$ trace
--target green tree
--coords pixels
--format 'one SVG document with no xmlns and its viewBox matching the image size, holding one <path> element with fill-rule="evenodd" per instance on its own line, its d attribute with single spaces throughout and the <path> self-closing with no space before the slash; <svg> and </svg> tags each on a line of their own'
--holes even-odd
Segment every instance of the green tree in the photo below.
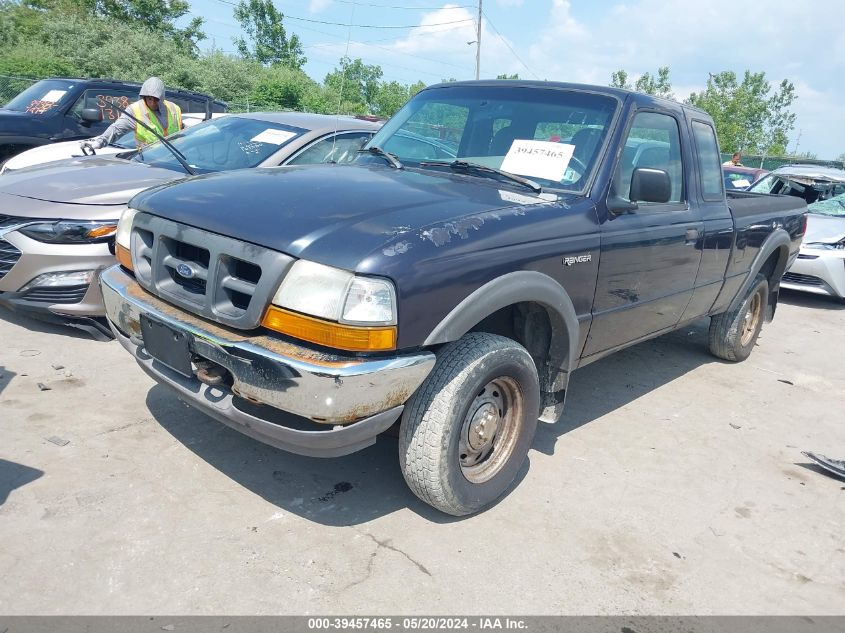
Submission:
<svg viewBox="0 0 845 633">
<path fill-rule="evenodd" d="M 253 59 L 265 65 L 281 65 L 298 69 L 302 67 L 307 60 L 303 53 L 301 42 L 296 34 L 287 34 L 283 24 L 284 15 L 275 8 L 272 0 L 241 0 L 233 13 L 250 40 L 240 37 L 233 40 L 241 56 L 246 59 Z"/>
<path fill-rule="evenodd" d="M 279 66 L 263 70 L 250 97 L 250 103 L 254 105 L 256 109 L 268 108 L 277 109 L 301 110 L 307 93 L 316 89 L 316 83 L 300 70 Z"/>
<path fill-rule="evenodd" d="M 360 58 L 353 60 L 345 56 L 339 62 L 339 67 L 325 76 L 324 83 L 326 89 L 337 95 L 341 111 L 359 113 L 365 113 L 373 111 L 376 107 L 376 96 L 379 90 L 380 80 L 383 74 L 381 66 L 364 64 Z"/>
<path fill-rule="evenodd" d="M 189 13 L 190 6 L 187 0 L 24 0 L 24 6 L 51 13 L 80 18 L 90 17 L 110 19 L 125 25 L 142 27 L 150 31 L 168 36 L 180 48 L 193 54 L 198 53 L 197 42 L 205 37 L 202 27 L 204 20 L 200 17 L 192 17 L 185 27 L 177 27 L 177 23 Z"/>
<path fill-rule="evenodd" d="M 782 155 L 786 152 L 789 132 L 794 128 L 795 116 L 790 109 L 795 97 L 794 86 L 784 79 L 773 94 L 764 72 L 754 73 L 746 70 L 741 83 L 733 71 L 724 71 L 709 77 L 704 91 L 691 94 L 686 103 L 703 109 L 713 117 L 721 147 L 726 151 L 740 151 L 753 154 Z"/>
<path fill-rule="evenodd" d="M 413 84 L 407 85 L 394 81 L 390 82 L 382 82 L 379 86 L 373 106 L 372 113 L 385 117 L 390 117 L 396 112 L 415 94 L 426 86 L 421 82 Z"/>
<path fill-rule="evenodd" d="M 497 75 L 496 79 L 499 80 L 516 80 L 520 79 L 518 73 L 515 73 L 511 75 L 505 74 L 501 74 Z"/>
<path fill-rule="evenodd" d="M 659 67 L 656 75 L 652 76 L 649 72 L 645 72 L 635 81 L 633 85 L 628 82 L 629 75 L 626 71 L 621 69 L 612 73 L 610 85 L 612 87 L 636 91 L 655 96 L 670 99 L 674 99 L 669 74 L 669 66 Z"/>
</svg>

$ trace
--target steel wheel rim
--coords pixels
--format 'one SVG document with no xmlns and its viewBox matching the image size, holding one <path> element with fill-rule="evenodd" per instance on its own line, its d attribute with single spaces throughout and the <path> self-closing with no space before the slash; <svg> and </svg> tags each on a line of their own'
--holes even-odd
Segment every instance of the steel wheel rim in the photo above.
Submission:
<svg viewBox="0 0 845 633">
<path fill-rule="evenodd" d="M 742 334 L 740 342 L 742 346 L 748 345 L 753 337 L 759 321 L 762 305 L 761 292 L 756 292 L 752 298 L 743 320 L 743 325 Z"/>
<path fill-rule="evenodd" d="M 462 474 L 470 483 L 479 484 L 488 481 L 500 472 L 509 461 L 517 445 L 523 423 L 524 402 L 522 392 L 516 380 L 510 377 L 501 376 L 492 380 L 482 387 L 471 404 L 462 422 L 459 441 L 458 454 Z"/>
</svg>

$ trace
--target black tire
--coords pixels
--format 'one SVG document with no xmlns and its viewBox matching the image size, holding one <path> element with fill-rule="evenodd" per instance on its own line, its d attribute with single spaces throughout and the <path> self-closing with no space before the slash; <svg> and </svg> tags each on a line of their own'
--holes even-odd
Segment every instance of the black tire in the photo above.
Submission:
<svg viewBox="0 0 845 633">
<path fill-rule="evenodd" d="M 400 465 L 407 484 L 420 499 L 445 513 L 457 516 L 468 515 L 489 506 L 506 491 L 516 476 L 531 446 L 536 429 L 540 406 L 539 383 L 535 364 L 526 349 L 511 339 L 487 333 L 469 333 L 457 341 L 444 346 L 438 353 L 435 367 L 420 388 L 409 401 L 401 420 L 399 442 Z"/>
<path fill-rule="evenodd" d="M 767 308 L 769 288 L 766 278 L 758 274 L 754 283 L 744 299 L 736 309 L 712 316 L 709 331 L 709 348 L 712 354 L 722 359 L 734 362 L 743 361 L 749 357 L 759 335 L 764 321 Z"/>
</svg>

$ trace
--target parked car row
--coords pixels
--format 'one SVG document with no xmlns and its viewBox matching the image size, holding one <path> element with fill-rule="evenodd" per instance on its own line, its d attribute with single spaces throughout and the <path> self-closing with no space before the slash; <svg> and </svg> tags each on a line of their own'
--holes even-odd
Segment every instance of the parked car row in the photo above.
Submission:
<svg viewBox="0 0 845 633">
<path fill-rule="evenodd" d="M 293 114 L 234 115 L 205 122 L 140 151 L 85 157 L 12 171 L 0 177 L 0 291 L 19 310 L 42 306 L 56 316 L 104 315 L 112 334 L 146 373 L 196 409 L 258 440 L 298 454 L 331 457 L 362 450 L 393 425 L 399 424 L 399 464 L 408 486 L 421 500 L 448 514 L 464 515 L 485 509 L 507 492 L 526 459 L 539 421 L 553 423 L 561 417 L 572 371 L 618 350 L 710 316 L 709 349 L 716 357 L 737 362 L 750 356 L 764 323 L 774 318 L 783 274 L 798 255 L 807 220 L 805 200 L 725 190 L 713 120 L 704 112 L 678 103 L 609 87 L 526 81 L 449 82 L 423 89 L 383 126 L 341 117 Z"/>
<path fill-rule="evenodd" d="M 89 138 L 99 135 L 121 115 L 115 105 L 125 109 L 130 103 L 137 100 L 140 84 L 108 79 L 51 78 L 39 81 L 24 90 L 0 109 L 0 161 L 31 148 L 59 142 Z M 166 98 L 179 106 L 184 114 L 198 114 L 210 119 L 212 114 L 225 112 L 226 104 L 201 93 L 172 89 L 166 91 Z"/>
</svg>

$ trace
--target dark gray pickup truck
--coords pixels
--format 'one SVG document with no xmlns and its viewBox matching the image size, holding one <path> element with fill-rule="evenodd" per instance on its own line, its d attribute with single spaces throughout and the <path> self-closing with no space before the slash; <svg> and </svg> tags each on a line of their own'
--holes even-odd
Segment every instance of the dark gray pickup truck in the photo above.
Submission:
<svg viewBox="0 0 845 633">
<path fill-rule="evenodd" d="M 797 198 L 738 193 L 726 199 L 713 123 L 704 112 L 675 103 L 612 88 L 552 83 L 495 81 L 442 84 L 421 91 L 381 129 L 354 164 L 262 169 L 199 177 L 151 189 L 135 197 L 121 220 L 116 240 L 119 265 L 104 272 L 101 282 L 107 314 L 116 337 L 147 373 L 203 412 L 263 442 L 304 455 L 335 456 L 359 450 L 399 421 L 399 460 L 407 483 L 420 498 L 444 512 L 463 516 L 488 506 L 508 489 L 530 449 L 538 420 L 554 423 L 561 415 L 571 372 L 616 350 L 710 316 L 709 349 L 720 358 L 737 362 L 749 356 L 764 322 L 774 317 L 781 275 L 796 255 L 805 228 L 806 206 Z"/>
</svg>

